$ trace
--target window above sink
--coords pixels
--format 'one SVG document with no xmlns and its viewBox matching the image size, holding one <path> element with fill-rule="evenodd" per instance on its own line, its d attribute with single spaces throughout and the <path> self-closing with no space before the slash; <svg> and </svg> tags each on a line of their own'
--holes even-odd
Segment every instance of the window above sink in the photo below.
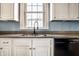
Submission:
<svg viewBox="0 0 79 59">
<path fill-rule="evenodd" d="M 35 28 L 38 27 L 38 29 L 48 29 L 49 25 L 49 7 L 48 9 L 49 5 L 48 3 L 20 3 L 20 29 L 34 29 L 35 26 Z"/>
</svg>

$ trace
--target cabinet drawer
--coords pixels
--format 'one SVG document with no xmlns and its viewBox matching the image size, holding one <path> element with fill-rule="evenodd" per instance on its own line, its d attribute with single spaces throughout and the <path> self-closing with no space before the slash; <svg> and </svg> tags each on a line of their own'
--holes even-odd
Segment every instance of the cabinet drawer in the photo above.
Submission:
<svg viewBox="0 0 79 59">
<path fill-rule="evenodd" d="M 6 40 L 2 39 L 4 40 L 0 40 L 1 44 L 1 46 L 11 46 L 11 40 L 5 39 Z"/>
</svg>

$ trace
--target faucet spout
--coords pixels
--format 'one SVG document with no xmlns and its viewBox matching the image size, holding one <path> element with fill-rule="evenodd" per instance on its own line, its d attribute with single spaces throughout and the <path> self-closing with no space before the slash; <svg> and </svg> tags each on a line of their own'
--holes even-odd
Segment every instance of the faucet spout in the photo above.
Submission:
<svg viewBox="0 0 79 59">
<path fill-rule="evenodd" d="M 36 28 L 38 31 L 38 21 L 37 21 L 35 22 L 34 23 L 34 34 L 36 34 Z M 36 26 L 35 25 L 37 25 L 37 29 Z"/>
<path fill-rule="evenodd" d="M 35 27 L 34 28 L 34 32 L 32 33 L 36 34 Z"/>
</svg>

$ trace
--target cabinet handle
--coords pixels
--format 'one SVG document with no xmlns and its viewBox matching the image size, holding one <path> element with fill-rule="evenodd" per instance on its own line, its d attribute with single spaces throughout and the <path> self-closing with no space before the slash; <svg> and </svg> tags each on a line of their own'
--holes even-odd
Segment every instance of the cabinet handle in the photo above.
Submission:
<svg viewBox="0 0 79 59">
<path fill-rule="evenodd" d="M 0 48 L 1 51 L 3 48 Z"/>
<path fill-rule="evenodd" d="M 34 51 L 36 48 L 33 48 Z"/>
<path fill-rule="evenodd" d="M 33 48 L 28 48 L 31 50 Z"/>
<path fill-rule="evenodd" d="M 31 49 L 35 50 L 37 48 L 29 48 L 31 51 Z"/>
<path fill-rule="evenodd" d="M 55 16 L 54 18 L 56 18 Z"/>
</svg>

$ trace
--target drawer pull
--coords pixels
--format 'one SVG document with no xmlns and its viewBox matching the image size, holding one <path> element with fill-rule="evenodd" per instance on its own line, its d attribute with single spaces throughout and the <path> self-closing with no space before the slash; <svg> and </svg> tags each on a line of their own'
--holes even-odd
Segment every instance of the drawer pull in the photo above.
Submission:
<svg viewBox="0 0 79 59">
<path fill-rule="evenodd" d="M 4 44 L 8 44 L 10 42 L 3 42 Z"/>
</svg>

